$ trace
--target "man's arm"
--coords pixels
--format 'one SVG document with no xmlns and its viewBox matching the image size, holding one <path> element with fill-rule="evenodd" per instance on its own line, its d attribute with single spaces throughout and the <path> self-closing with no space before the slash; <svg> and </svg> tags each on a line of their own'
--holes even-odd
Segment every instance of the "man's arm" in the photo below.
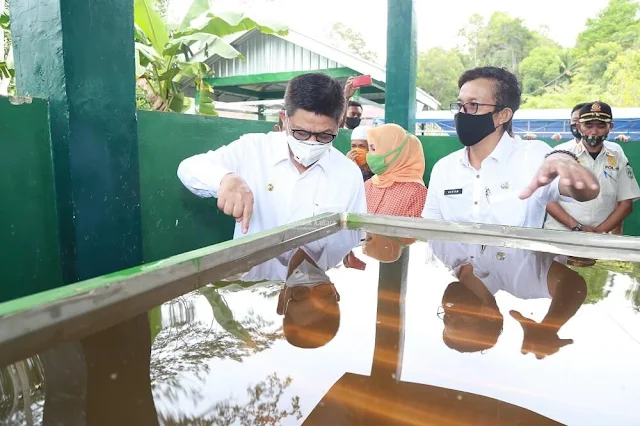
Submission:
<svg viewBox="0 0 640 426">
<path fill-rule="evenodd" d="M 596 227 L 596 232 L 602 233 L 606 233 L 610 232 L 619 227 L 626 218 L 631 214 L 633 209 L 631 200 L 625 200 L 618 202 L 614 210 L 601 224 Z"/>
<path fill-rule="evenodd" d="M 223 146 L 216 150 L 190 157 L 182 161 L 178 167 L 177 175 L 180 180 L 187 189 L 194 194 L 202 198 L 217 197 L 221 182 L 223 177 L 229 174 L 234 173 L 238 174 L 241 162 L 245 152 L 243 139 L 242 138 L 227 145 Z"/>
<path fill-rule="evenodd" d="M 429 186 L 427 192 L 425 204 L 421 216 L 426 219 L 437 220 L 443 220 L 439 200 L 440 192 L 442 189 L 438 183 L 439 169 L 439 162 L 434 165 L 430 178 Z"/>
<path fill-rule="evenodd" d="M 520 196 L 521 199 L 529 198 L 537 189 L 551 184 L 556 178 L 560 178 L 558 186 L 560 195 L 572 198 L 578 201 L 589 201 L 594 199 L 598 196 L 600 189 L 598 181 L 591 171 L 580 164 L 573 156 L 563 153 L 555 153 L 545 158 L 543 162 L 531 183 L 523 192 Z"/>
<path fill-rule="evenodd" d="M 353 87 L 353 77 L 349 77 L 346 81 L 344 89 L 345 104 L 341 120 L 339 123 L 339 128 L 343 128 L 345 124 L 347 116 L 348 108 L 348 103 L 351 98 L 355 93 L 355 89 Z"/>
<path fill-rule="evenodd" d="M 561 206 L 558 202 L 551 202 L 547 204 L 546 211 L 556 220 L 568 228 L 571 229 L 579 225 L 579 222 L 574 218 L 567 212 Z"/>
</svg>

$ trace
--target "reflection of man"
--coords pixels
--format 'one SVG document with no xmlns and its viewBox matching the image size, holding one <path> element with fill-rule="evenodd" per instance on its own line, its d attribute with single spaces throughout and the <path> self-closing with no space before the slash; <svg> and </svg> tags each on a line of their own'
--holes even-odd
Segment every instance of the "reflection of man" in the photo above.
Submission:
<svg viewBox="0 0 640 426">
<path fill-rule="evenodd" d="M 292 256 L 289 264 L 285 284 L 279 295 L 277 310 L 278 314 L 283 315 L 283 332 L 286 339 L 291 345 L 302 348 L 315 348 L 323 346 L 333 339 L 337 333 L 340 323 L 339 294 L 328 276 L 303 249 L 298 249 Z"/>
<path fill-rule="evenodd" d="M 337 265 L 351 249 L 358 245 L 363 234 L 359 231 L 348 231 L 344 230 L 290 251 L 252 268 L 239 279 L 243 282 L 256 282 L 268 280 L 278 280 L 285 283 L 279 294 L 277 309 L 278 314 L 283 315 L 283 326 L 284 336 L 290 344 L 303 348 L 313 348 L 322 346 L 331 341 L 338 331 L 340 321 L 339 294 L 326 272 Z"/>
<path fill-rule="evenodd" d="M 363 180 L 366 181 L 371 178 L 373 174 L 366 160 L 367 153 L 369 152 L 367 132 L 369 127 L 360 125 L 354 129 L 351 135 L 351 150 L 345 155 L 357 164 L 361 171 L 363 176 Z"/>
<path fill-rule="evenodd" d="M 422 217 L 429 219 L 458 222 L 471 222 L 539 228 L 543 226 L 546 205 L 550 202 L 559 200 L 561 195 L 582 201 L 594 199 L 598 193 L 597 181 L 591 172 L 580 165 L 572 155 L 552 150 L 547 144 L 541 141 L 525 141 L 513 136 L 512 120 L 521 103 L 521 92 L 520 85 L 515 75 L 503 69 L 492 67 L 483 67 L 467 71 L 461 76 L 458 84 L 460 89 L 458 101 L 450 106 L 455 115 L 456 132 L 464 148 L 441 159 L 434 166 Z"/>
<path fill-rule="evenodd" d="M 603 233 L 611 232 L 621 227 L 623 222 L 632 212 L 632 203 L 640 197 L 640 190 L 627 157 L 619 145 L 606 139 L 613 126 L 612 108 L 604 102 L 592 102 L 584 105 L 579 112 L 579 121 L 575 132 L 580 138 L 579 144 L 572 141 L 556 146 L 556 150 L 565 150 L 576 155 L 581 163 L 597 176 L 601 189 L 597 198 L 583 203 L 553 202 L 548 204 L 547 209 L 549 214 L 543 227 L 551 229 L 581 231 Z"/>
<path fill-rule="evenodd" d="M 562 347 L 572 343 L 572 339 L 560 339 L 557 334 L 560 329 L 577 311 L 586 298 L 586 283 L 580 275 L 555 260 L 556 256 L 552 254 L 505 248 L 438 242 L 432 242 L 431 247 L 435 255 L 454 271 L 458 281 L 451 283 L 444 292 L 439 313 L 444 321 L 443 341 L 451 348 L 463 352 L 475 352 L 485 350 L 494 346 L 501 332 L 504 320 L 496 302 L 495 295 L 500 291 L 505 291 L 520 299 L 551 298 L 551 304 L 547 314 L 540 324 L 515 311 L 509 313 L 521 324 L 525 333 L 522 351 L 535 353 L 539 359 L 557 352 Z"/>
</svg>

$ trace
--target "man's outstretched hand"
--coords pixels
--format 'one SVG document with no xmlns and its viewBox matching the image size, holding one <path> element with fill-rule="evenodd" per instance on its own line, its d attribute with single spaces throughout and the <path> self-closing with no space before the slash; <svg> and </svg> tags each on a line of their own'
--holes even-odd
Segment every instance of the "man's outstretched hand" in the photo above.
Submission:
<svg viewBox="0 0 640 426">
<path fill-rule="evenodd" d="M 573 343 L 573 339 L 560 339 L 557 334 L 557 329 L 544 324 L 537 323 L 533 320 L 523 316 L 520 312 L 512 310 L 509 314 L 519 322 L 523 329 L 524 333 L 524 337 L 521 352 L 523 354 L 534 353 L 537 359 L 542 359 L 558 352 L 563 347 Z"/>
</svg>

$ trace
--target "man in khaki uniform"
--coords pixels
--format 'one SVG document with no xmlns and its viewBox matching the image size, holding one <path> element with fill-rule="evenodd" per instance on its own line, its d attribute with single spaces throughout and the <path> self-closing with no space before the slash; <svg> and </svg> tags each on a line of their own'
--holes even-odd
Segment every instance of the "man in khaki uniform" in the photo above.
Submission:
<svg viewBox="0 0 640 426">
<path fill-rule="evenodd" d="M 606 233 L 612 232 L 621 226 L 623 221 L 632 211 L 632 203 L 640 197 L 640 190 L 631 166 L 621 147 L 617 144 L 605 140 L 613 127 L 613 118 L 610 106 L 603 102 L 593 102 L 581 107 L 578 129 L 582 136 L 580 144 L 573 140 L 557 146 L 556 150 L 568 151 L 576 155 L 580 163 L 591 170 L 599 180 L 600 193 L 596 199 L 582 203 L 561 201 L 549 203 L 547 207 L 548 216 L 543 228 L 552 229 Z"/>
</svg>

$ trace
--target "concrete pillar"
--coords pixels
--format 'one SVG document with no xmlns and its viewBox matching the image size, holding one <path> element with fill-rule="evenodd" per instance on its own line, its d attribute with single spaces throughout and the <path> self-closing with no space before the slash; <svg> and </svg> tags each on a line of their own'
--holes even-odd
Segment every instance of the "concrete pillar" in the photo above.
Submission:
<svg viewBox="0 0 640 426">
<path fill-rule="evenodd" d="M 63 279 L 66 283 L 88 278 L 140 264 L 142 259 L 135 83 L 133 0 L 9 0 L 16 69 L 17 90 L 19 95 L 47 98 L 50 103 L 50 123 L 63 267 Z"/>
<path fill-rule="evenodd" d="M 385 117 L 385 123 L 394 123 L 399 125 L 411 132 L 415 132 L 416 100 L 417 56 L 417 22 L 414 4 L 414 0 L 388 0 L 387 47 Z"/>
</svg>

